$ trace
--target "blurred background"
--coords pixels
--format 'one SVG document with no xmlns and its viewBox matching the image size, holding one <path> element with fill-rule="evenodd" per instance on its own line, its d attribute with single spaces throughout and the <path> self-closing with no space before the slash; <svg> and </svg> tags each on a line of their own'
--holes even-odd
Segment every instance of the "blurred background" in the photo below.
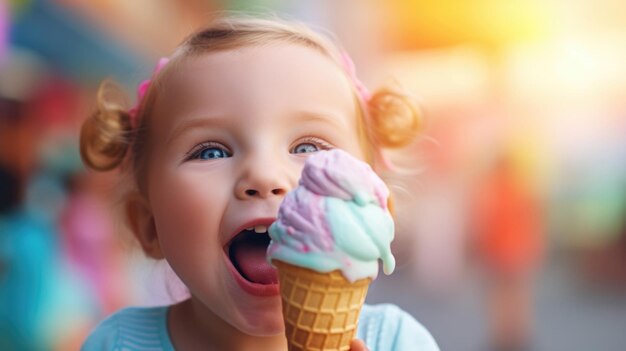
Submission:
<svg viewBox="0 0 626 351">
<path fill-rule="evenodd" d="M 394 247 L 399 264 L 396 274 L 376 280 L 367 299 L 371 303 L 393 302 L 411 313 L 431 331 L 443 350 L 624 350 L 626 343 L 626 31 L 626 2 L 618 0 L 514 0 L 432 1 L 422 0 L 264 1 L 156 0 L 0 0 L 0 350 L 76 350 L 98 321 L 122 306 L 169 303 L 177 294 L 167 267 L 143 259 L 116 213 L 119 206 L 117 173 L 99 174 L 84 170 L 78 151 L 78 130 L 95 105 L 95 92 L 102 79 L 113 78 L 128 92 L 128 100 L 134 102 L 136 85 L 150 74 L 158 57 L 167 56 L 184 36 L 208 22 L 217 10 L 270 13 L 332 30 L 353 57 L 361 79 L 371 88 L 387 83 L 400 84 L 419 99 L 425 117 L 423 138 L 404 151 L 417 156 L 404 165 L 422 170 L 407 176 L 398 194 L 398 234 Z"/>
</svg>

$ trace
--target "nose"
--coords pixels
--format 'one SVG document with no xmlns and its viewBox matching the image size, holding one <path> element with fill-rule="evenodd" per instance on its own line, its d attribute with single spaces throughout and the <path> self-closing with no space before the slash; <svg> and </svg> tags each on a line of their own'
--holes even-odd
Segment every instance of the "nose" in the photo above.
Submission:
<svg viewBox="0 0 626 351">
<path fill-rule="evenodd" d="M 247 160 L 243 166 L 238 180 L 235 186 L 235 197 L 241 200 L 281 198 L 293 187 L 289 171 L 275 162 L 269 163 L 259 160 Z"/>
<path fill-rule="evenodd" d="M 281 188 L 275 188 L 270 190 L 272 191 L 269 192 L 262 190 L 261 191 L 254 189 L 250 188 L 252 189 L 246 189 L 245 192 L 246 197 L 261 197 L 263 198 L 269 196 L 271 192 L 272 195 L 284 195 L 286 192 L 286 190 Z"/>
</svg>

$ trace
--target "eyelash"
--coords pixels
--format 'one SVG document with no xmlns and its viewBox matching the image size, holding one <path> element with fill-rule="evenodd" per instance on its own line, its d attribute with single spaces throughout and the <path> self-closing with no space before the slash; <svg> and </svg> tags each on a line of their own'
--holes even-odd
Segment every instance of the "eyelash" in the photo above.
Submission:
<svg viewBox="0 0 626 351">
<path fill-rule="evenodd" d="M 203 142 L 199 144 L 187 153 L 185 154 L 184 161 L 187 161 L 199 158 L 200 153 L 207 149 L 211 148 L 215 148 L 222 149 L 228 157 L 232 156 L 232 153 L 227 147 L 220 143 L 216 142 L 206 141 L 208 142 Z"/>
<path fill-rule="evenodd" d="M 228 157 L 232 157 L 232 153 L 227 147 L 220 143 L 216 142 L 206 141 L 208 142 L 203 142 L 197 145 L 191 150 L 185 154 L 184 161 L 188 161 L 198 159 L 200 155 L 200 153 L 209 148 L 215 148 L 222 149 Z M 294 153 L 297 146 L 302 144 L 309 143 L 314 145 L 320 149 L 318 150 L 327 150 L 335 148 L 335 146 L 331 144 L 320 138 L 314 137 L 304 137 L 296 142 L 293 147 L 290 148 L 290 153 Z"/>
<path fill-rule="evenodd" d="M 293 153 L 298 145 L 308 143 L 312 144 L 316 146 L 321 150 L 327 150 L 335 148 L 335 146 L 318 137 L 304 137 L 296 142 L 293 147 L 290 148 L 290 153 Z"/>
</svg>

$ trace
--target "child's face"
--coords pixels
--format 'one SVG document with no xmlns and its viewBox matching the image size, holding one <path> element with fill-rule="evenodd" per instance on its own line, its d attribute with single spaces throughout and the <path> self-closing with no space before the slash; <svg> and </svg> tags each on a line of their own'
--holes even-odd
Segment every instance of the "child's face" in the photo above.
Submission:
<svg viewBox="0 0 626 351">
<path fill-rule="evenodd" d="M 356 105 L 348 80 L 332 61 L 316 51 L 299 45 L 280 43 L 206 54 L 199 57 L 185 59 L 164 81 L 151 123 L 148 187 L 148 197 L 161 250 L 175 271 L 188 287 L 193 297 L 201 302 L 213 313 L 245 333 L 256 335 L 272 335 L 282 332 L 283 328 L 275 271 L 269 266 L 265 258 L 267 234 L 238 235 L 242 242 L 232 245 L 231 240 L 248 227 L 268 227 L 276 217 L 279 205 L 285 194 L 297 184 L 304 161 L 310 152 L 333 147 L 341 148 L 360 158 L 364 157 L 358 140 Z M 255 244 L 253 237 L 264 239 Z"/>
</svg>

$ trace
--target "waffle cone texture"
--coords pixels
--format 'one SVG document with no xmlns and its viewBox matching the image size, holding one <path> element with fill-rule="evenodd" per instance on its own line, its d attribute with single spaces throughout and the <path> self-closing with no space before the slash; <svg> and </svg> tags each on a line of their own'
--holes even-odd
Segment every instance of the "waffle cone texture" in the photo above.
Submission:
<svg viewBox="0 0 626 351">
<path fill-rule="evenodd" d="M 349 350 L 351 342 L 355 335 L 360 311 L 365 299 L 371 279 L 367 278 L 352 283 L 347 280 L 339 270 L 327 273 L 320 273 L 309 269 L 296 266 L 274 259 L 273 263 L 278 271 L 285 329 L 289 351 L 330 351 Z"/>
</svg>

